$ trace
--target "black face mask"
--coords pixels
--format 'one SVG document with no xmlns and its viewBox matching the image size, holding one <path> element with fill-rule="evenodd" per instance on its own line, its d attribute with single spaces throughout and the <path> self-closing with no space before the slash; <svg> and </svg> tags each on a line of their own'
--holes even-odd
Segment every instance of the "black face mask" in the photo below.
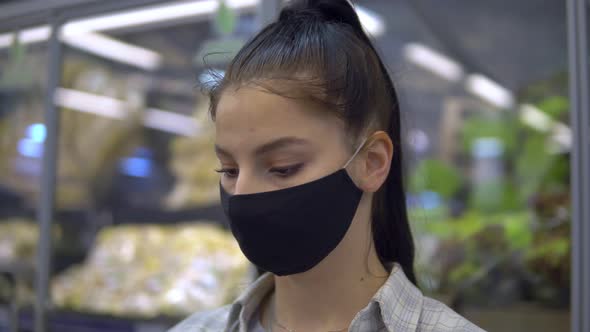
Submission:
<svg viewBox="0 0 590 332">
<path fill-rule="evenodd" d="M 364 144 L 364 141 L 343 168 L 329 175 L 314 181 L 293 187 L 274 191 L 241 195 L 230 195 L 220 186 L 221 200 L 224 211 L 230 221 L 231 229 L 246 257 L 254 264 L 260 268 L 280 276 L 302 273 L 314 267 L 333 251 L 342 240 L 349 228 L 354 217 L 363 192 L 354 183 L 345 169 L 358 153 Z"/>
</svg>

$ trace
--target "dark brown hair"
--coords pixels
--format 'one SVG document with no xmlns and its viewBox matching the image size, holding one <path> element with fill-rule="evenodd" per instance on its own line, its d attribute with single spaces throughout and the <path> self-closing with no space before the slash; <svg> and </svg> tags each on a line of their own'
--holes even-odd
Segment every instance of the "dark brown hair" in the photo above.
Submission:
<svg viewBox="0 0 590 332">
<path fill-rule="evenodd" d="M 394 144 L 394 151 L 391 169 L 385 182 L 374 196 L 372 208 L 372 230 L 375 247 L 380 260 L 384 266 L 390 266 L 393 262 L 400 264 L 410 281 L 416 283 L 413 264 L 414 260 L 414 245 L 407 215 L 402 173 L 402 156 L 400 114 L 396 92 L 393 83 L 369 38 L 364 31 L 355 10 L 349 2 L 344 0 L 293 0 L 282 10 L 277 21 L 268 25 L 244 46 L 230 63 L 223 77 L 209 88 L 211 103 L 211 113 L 214 119 L 219 98 L 226 88 L 254 84 L 272 92 L 291 98 L 298 98 L 320 104 L 343 120 L 355 141 L 368 130 L 382 130 L 388 133 Z"/>
</svg>

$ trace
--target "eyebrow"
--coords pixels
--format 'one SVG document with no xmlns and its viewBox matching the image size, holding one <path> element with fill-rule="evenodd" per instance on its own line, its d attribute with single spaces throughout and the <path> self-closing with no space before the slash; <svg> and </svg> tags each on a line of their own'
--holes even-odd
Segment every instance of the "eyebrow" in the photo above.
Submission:
<svg viewBox="0 0 590 332">
<path fill-rule="evenodd" d="M 257 156 L 263 155 L 283 148 L 295 145 L 309 145 L 309 141 L 302 138 L 294 137 L 291 136 L 287 137 L 282 137 L 273 141 L 264 144 L 256 148 L 254 152 Z M 231 153 L 217 145 L 215 145 L 215 149 L 216 153 L 226 156 L 231 156 Z"/>
</svg>

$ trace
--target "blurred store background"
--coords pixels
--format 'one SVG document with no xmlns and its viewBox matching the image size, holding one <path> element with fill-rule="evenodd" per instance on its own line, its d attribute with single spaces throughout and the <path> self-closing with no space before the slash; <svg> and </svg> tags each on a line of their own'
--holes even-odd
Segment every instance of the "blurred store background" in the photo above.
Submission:
<svg viewBox="0 0 590 332">
<path fill-rule="evenodd" d="M 218 181 L 207 100 L 198 87 L 220 74 L 232 54 L 278 12 L 281 0 L 199 0 L 195 1 L 111 0 L 0 1 L 0 331 L 164 331 L 190 313 L 229 303 L 256 275 L 228 231 L 218 200 Z M 575 111 L 588 111 L 588 90 L 580 93 L 580 86 L 588 88 L 588 60 L 588 27 L 582 29 L 590 4 L 580 0 L 558 1 L 356 0 L 357 12 L 386 62 L 401 96 L 407 164 L 408 204 L 416 238 L 418 280 L 424 293 L 441 300 L 488 331 L 586 331 L 580 310 L 589 310 L 588 267 L 579 265 L 589 253 L 572 235 L 589 236 L 590 213 L 582 202 L 590 202 L 588 178 L 588 153 L 580 158 L 580 146 L 588 148 L 589 124 L 572 123 L 570 119 L 589 120 Z"/>
</svg>

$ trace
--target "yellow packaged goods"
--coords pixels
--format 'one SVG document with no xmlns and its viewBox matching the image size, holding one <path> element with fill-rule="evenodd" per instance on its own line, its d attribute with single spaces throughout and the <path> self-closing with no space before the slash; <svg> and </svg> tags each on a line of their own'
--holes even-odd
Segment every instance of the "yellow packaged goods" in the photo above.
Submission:
<svg viewBox="0 0 590 332">
<path fill-rule="evenodd" d="M 56 205 L 58 209 L 71 210 L 88 209 L 95 205 L 96 201 L 111 185 L 111 179 L 116 171 L 119 160 L 141 143 L 143 130 L 143 118 L 145 114 L 142 102 L 143 96 L 141 81 L 132 75 L 123 75 L 112 69 L 81 59 L 70 59 L 64 63 L 62 85 L 59 99 L 63 99 L 70 94 L 83 93 L 119 100 L 126 105 L 126 110 L 120 114 L 120 118 L 103 117 L 87 112 L 80 112 L 79 107 L 70 108 L 61 102 L 58 144 L 59 148 L 58 161 L 56 197 Z M 19 150 L 20 142 L 25 139 L 35 152 L 43 145 L 27 137 L 35 126 L 43 129 L 43 105 L 36 97 L 21 103 L 13 112 L 8 112 L 5 120 L 0 121 L 0 184 L 20 194 L 33 206 L 39 199 L 39 179 L 42 166 L 40 157 L 34 153 L 24 153 Z"/>
<path fill-rule="evenodd" d="M 99 234 L 95 248 L 84 265 L 71 268 L 54 280 L 53 285 L 54 302 L 59 306 L 77 310 L 124 316 L 136 316 L 151 317 L 161 315 L 186 315 L 192 312 L 216 307 L 231 301 L 248 281 L 249 264 L 230 233 L 211 224 L 203 223 L 169 226 L 123 226 L 107 228 Z"/>
<path fill-rule="evenodd" d="M 219 165 L 214 149 L 214 128 L 208 115 L 208 99 L 201 95 L 201 101 L 196 107 L 194 118 L 200 130 L 194 137 L 176 137 L 170 145 L 171 153 L 170 168 L 177 180 L 173 189 L 165 200 L 165 206 L 171 209 L 178 209 L 196 206 L 204 206 L 217 203 L 219 199 L 219 176 L 213 171 Z"/>
<path fill-rule="evenodd" d="M 14 218 L 14 219 L 0 220 L 0 263 L 10 263 L 18 261 L 30 261 L 35 257 L 36 245 L 38 238 L 38 228 L 36 224 L 27 220 Z"/>
</svg>

